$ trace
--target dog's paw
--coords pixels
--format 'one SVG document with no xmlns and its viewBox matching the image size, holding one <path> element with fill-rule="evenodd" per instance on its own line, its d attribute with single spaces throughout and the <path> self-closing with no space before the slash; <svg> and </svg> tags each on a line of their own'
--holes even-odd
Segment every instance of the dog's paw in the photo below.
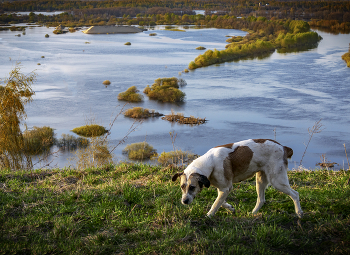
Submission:
<svg viewBox="0 0 350 255">
<path fill-rule="evenodd" d="M 215 213 L 213 213 L 209 211 L 206 215 L 206 218 L 210 218 L 214 216 Z"/>
<path fill-rule="evenodd" d="M 232 212 L 235 212 L 235 208 L 231 206 L 232 207 L 226 207 L 226 209 Z"/>
<path fill-rule="evenodd" d="M 303 211 L 299 211 L 298 213 L 297 211 L 297 216 L 300 218 L 302 218 L 304 214 Z"/>
</svg>

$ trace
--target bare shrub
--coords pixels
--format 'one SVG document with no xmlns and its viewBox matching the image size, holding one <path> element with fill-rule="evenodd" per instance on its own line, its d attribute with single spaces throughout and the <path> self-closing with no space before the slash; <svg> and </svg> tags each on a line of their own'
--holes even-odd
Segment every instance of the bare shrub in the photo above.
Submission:
<svg viewBox="0 0 350 255">
<path fill-rule="evenodd" d="M 0 86 L 0 168 L 17 169 L 27 169 L 32 167 L 32 161 L 30 156 L 24 152 L 24 139 L 21 130 L 20 125 L 26 117 L 25 104 L 31 101 L 34 94 L 34 92 L 31 87 L 32 84 L 35 80 L 36 74 L 32 72 L 31 74 L 25 75 L 20 72 L 20 66 L 18 62 L 14 69 L 10 72 L 10 76 L 4 82 L 5 86 Z"/>
</svg>

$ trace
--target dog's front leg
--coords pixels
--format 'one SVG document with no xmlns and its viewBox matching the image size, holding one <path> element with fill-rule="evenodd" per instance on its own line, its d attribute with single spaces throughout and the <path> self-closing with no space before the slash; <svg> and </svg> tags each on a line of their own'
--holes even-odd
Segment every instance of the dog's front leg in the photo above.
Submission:
<svg viewBox="0 0 350 255">
<path fill-rule="evenodd" d="M 218 196 L 215 201 L 210 210 L 207 214 L 207 217 L 210 217 L 214 215 L 217 211 L 223 204 L 225 202 L 228 195 L 230 191 L 230 189 L 220 190 L 218 188 Z"/>
</svg>

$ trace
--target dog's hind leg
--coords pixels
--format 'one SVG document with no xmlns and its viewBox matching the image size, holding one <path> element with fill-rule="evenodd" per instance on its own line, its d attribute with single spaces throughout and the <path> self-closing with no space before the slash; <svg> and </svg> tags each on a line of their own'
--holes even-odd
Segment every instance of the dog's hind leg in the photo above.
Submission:
<svg viewBox="0 0 350 255">
<path fill-rule="evenodd" d="M 262 207 L 265 202 L 265 191 L 268 185 L 268 181 L 265 173 L 261 171 L 260 171 L 256 173 L 256 186 L 257 196 L 258 194 L 256 205 L 252 212 L 252 214 L 256 214 L 261 207 Z"/>
<path fill-rule="evenodd" d="M 280 191 L 290 196 L 294 203 L 295 209 L 295 211 L 299 218 L 301 218 L 303 216 L 303 212 L 300 205 L 299 197 L 299 193 L 291 188 L 289 184 L 287 173 L 286 171 L 280 171 L 280 173 L 276 176 L 273 178 L 271 178 L 271 185 Z"/>
</svg>

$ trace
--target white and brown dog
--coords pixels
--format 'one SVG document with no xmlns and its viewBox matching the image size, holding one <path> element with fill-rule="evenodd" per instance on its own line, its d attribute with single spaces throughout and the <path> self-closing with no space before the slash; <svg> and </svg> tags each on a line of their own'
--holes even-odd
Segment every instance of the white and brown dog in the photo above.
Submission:
<svg viewBox="0 0 350 255">
<path fill-rule="evenodd" d="M 298 192 L 292 189 L 289 184 L 287 173 L 288 161 L 286 160 L 294 154 L 291 148 L 284 146 L 273 140 L 265 139 L 251 139 L 240 142 L 214 147 L 202 156 L 193 161 L 182 173 L 177 173 L 172 177 L 172 181 L 176 181 L 180 176 L 182 195 L 181 202 L 186 205 L 191 204 L 196 195 L 202 190 L 203 186 L 208 188 L 211 184 L 218 189 L 218 196 L 206 216 L 213 216 L 221 206 L 231 211 L 235 210 L 232 205 L 226 203 L 226 198 L 233 187 L 232 184 L 245 180 L 252 177 L 256 174 L 256 188 L 258 196 L 256 205 L 252 212 L 254 215 L 261 208 L 265 201 L 265 188 L 270 184 L 278 190 L 283 192 L 291 197 L 294 202 L 296 214 L 301 218 L 303 214 L 300 205 Z"/>
</svg>

